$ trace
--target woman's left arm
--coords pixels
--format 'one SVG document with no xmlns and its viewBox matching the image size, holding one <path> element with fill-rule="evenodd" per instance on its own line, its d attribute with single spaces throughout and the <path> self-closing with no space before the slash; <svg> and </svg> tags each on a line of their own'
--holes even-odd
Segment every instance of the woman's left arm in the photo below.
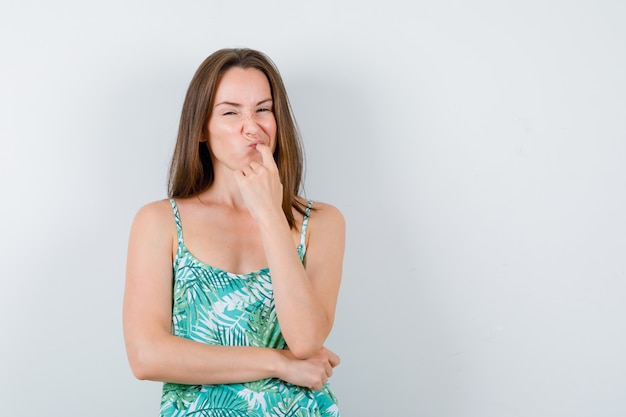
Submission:
<svg viewBox="0 0 626 417">
<path fill-rule="evenodd" d="M 341 278 L 345 241 L 345 222 L 342 214 L 338 209 L 328 204 L 316 203 L 311 213 L 307 229 L 308 240 L 305 267 L 302 263 L 295 248 L 292 232 L 281 208 L 282 198 L 282 188 L 270 149 L 262 144 L 256 147 L 263 156 L 262 164 L 254 162 L 249 168 L 241 172 L 237 177 L 240 189 L 248 207 L 259 225 L 267 262 L 271 272 L 273 289 L 277 315 L 282 333 L 291 351 L 296 358 L 303 359 L 310 357 L 319 352 L 332 328 Z"/>
<path fill-rule="evenodd" d="M 267 259 L 271 272 L 277 314 L 283 335 L 294 356 L 301 359 L 315 355 L 323 345 L 333 326 L 336 306 L 341 278 L 345 237 L 345 221 L 339 210 L 327 204 L 316 203 L 309 219 L 307 230 L 308 239 L 305 268 L 294 248 L 293 239 L 285 219 L 283 225 L 277 224 L 270 226 L 262 232 Z"/>
</svg>

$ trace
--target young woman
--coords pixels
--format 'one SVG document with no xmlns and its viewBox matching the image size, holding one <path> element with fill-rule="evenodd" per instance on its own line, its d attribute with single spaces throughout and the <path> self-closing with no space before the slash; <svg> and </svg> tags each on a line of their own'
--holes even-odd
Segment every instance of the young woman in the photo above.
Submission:
<svg viewBox="0 0 626 417">
<path fill-rule="evenodd" d="M 223 49 L 212 54 L 201 65 L 192 79 L 185 99 L 169 177 L 169 199 L 150 203 L 139 210 L 133 223 L 129 243 L 124 304 L 124 332 L 130 367 L 137 378 L 164 382 L 160 416 L 339 416 L 336 400 L 327 383 L 340 359 L 323 345 L 332 328 L 341 277 L 345 230 L 343 215 L 330 204 L 308 201 L 299 196 L 302 172 L 302 152 L 295 123 L 280 74 L 268 56 L 250 49 Z"/>
</svg>

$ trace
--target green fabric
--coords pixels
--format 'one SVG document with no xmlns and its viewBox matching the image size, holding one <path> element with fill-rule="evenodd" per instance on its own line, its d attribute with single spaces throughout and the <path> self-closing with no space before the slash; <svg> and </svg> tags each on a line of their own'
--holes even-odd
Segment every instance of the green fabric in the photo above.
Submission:
<svg viewBox="0 0 626 417">
<path fill-rule="evenodd" d="M 244 274 L 234 274 L 215 268 L 200 261 L 191 254 L 184 245 L 181 222 L 175 201 L 170 198 L 178 231 L 178 252 L 173 266 L 174 276 L 172 326 L 174 335 L 203 343 L 232 346 L 255 346 L 281 349 L 285 347 L 285 341 L 281 333 L 275 310 L 270 272 L 267 268 Z M 336 399 L 328 385 L 318 392 L 276 379 L 265 379 L 246 383 L 211 385 L 188 385 L 165 383 L 163 387 L 160 416 L 165 417 L 198 416 L 207 417 L 264 417 L 268 416 L 301 417 L 339 417 Z M 303 222 L 301 240 L 298 252 L 302 261 L 306 250 L 304 238 L 312 201 L 310 202 Z"/>
</svg>

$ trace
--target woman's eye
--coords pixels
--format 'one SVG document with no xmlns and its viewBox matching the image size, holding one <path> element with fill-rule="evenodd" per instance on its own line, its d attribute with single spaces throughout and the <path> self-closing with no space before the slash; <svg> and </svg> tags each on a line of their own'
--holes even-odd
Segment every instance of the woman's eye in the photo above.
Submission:
<svg viewBox="0 0 626 417">
<path fill-rule="evenodd" d="M 237 113 L 233 111 L 227 111 L 223 113 L 224 116 L 233 115 L 234 115 Z"/>
<path fill-rule="evenodd" d="M 259 108 L 258 111 L 261 112 L 271 112 L 271 108 L 265 107 L 261 108 Z"/>
</svg>

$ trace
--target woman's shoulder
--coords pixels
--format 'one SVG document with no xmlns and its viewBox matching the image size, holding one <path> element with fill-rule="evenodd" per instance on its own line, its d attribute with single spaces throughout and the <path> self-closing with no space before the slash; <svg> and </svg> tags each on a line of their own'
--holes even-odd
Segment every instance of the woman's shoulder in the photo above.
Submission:
<svg viewBox="0 0 626 417">
<path fill-rule="evenodd" d="M 172 205 L 170 199 L 162 199 L 147 203 L 140 207 L 137 213 L 138 216 L 155 216 L 164 215 L 167 211 L 171 216 L 172 212 Z"/>
<path fill-rule="evenodd" d="M 309 201 L 312 203 L 312 207 L 314 211 L 318 211 L 331 214 L 340 215 L 341 215 L 341 211 L 335 206 L 329 203 L 321 201 L 315 200 L 306 200 L 307 204 Z"/>
<path fill-rule="evenodd" d="M 319 225 L 336 228 L 337 227 L 345 227 L 345 219 L 341 211 L 335 206 L 328 203 L 315 200 L 313 200 L 312 209 L 309 216 L 311 221 Z"/>
<path fill-rule="evenodd" d="M 308 266 L 310 267 L 318 260 L 322 260 L 326 262 L 337 254 L 342 254 L 344 249 L 346 232 L 346 225 L 344 217 L 341 211 L 333 205 L 325 202 L 314 201 L 309 217 L 308 227 L 306 235 Z"/>
<path fill-rule="evenodd" d="M 163 199 L 147 203 L 140 207 L 135 216 L 134 223 L 135 225 L 151 227 L 155 227 L 160 226 L 169 228 L 173 224 L 174 214 L 172 205 L 169 199 Z"/>
</svg>

